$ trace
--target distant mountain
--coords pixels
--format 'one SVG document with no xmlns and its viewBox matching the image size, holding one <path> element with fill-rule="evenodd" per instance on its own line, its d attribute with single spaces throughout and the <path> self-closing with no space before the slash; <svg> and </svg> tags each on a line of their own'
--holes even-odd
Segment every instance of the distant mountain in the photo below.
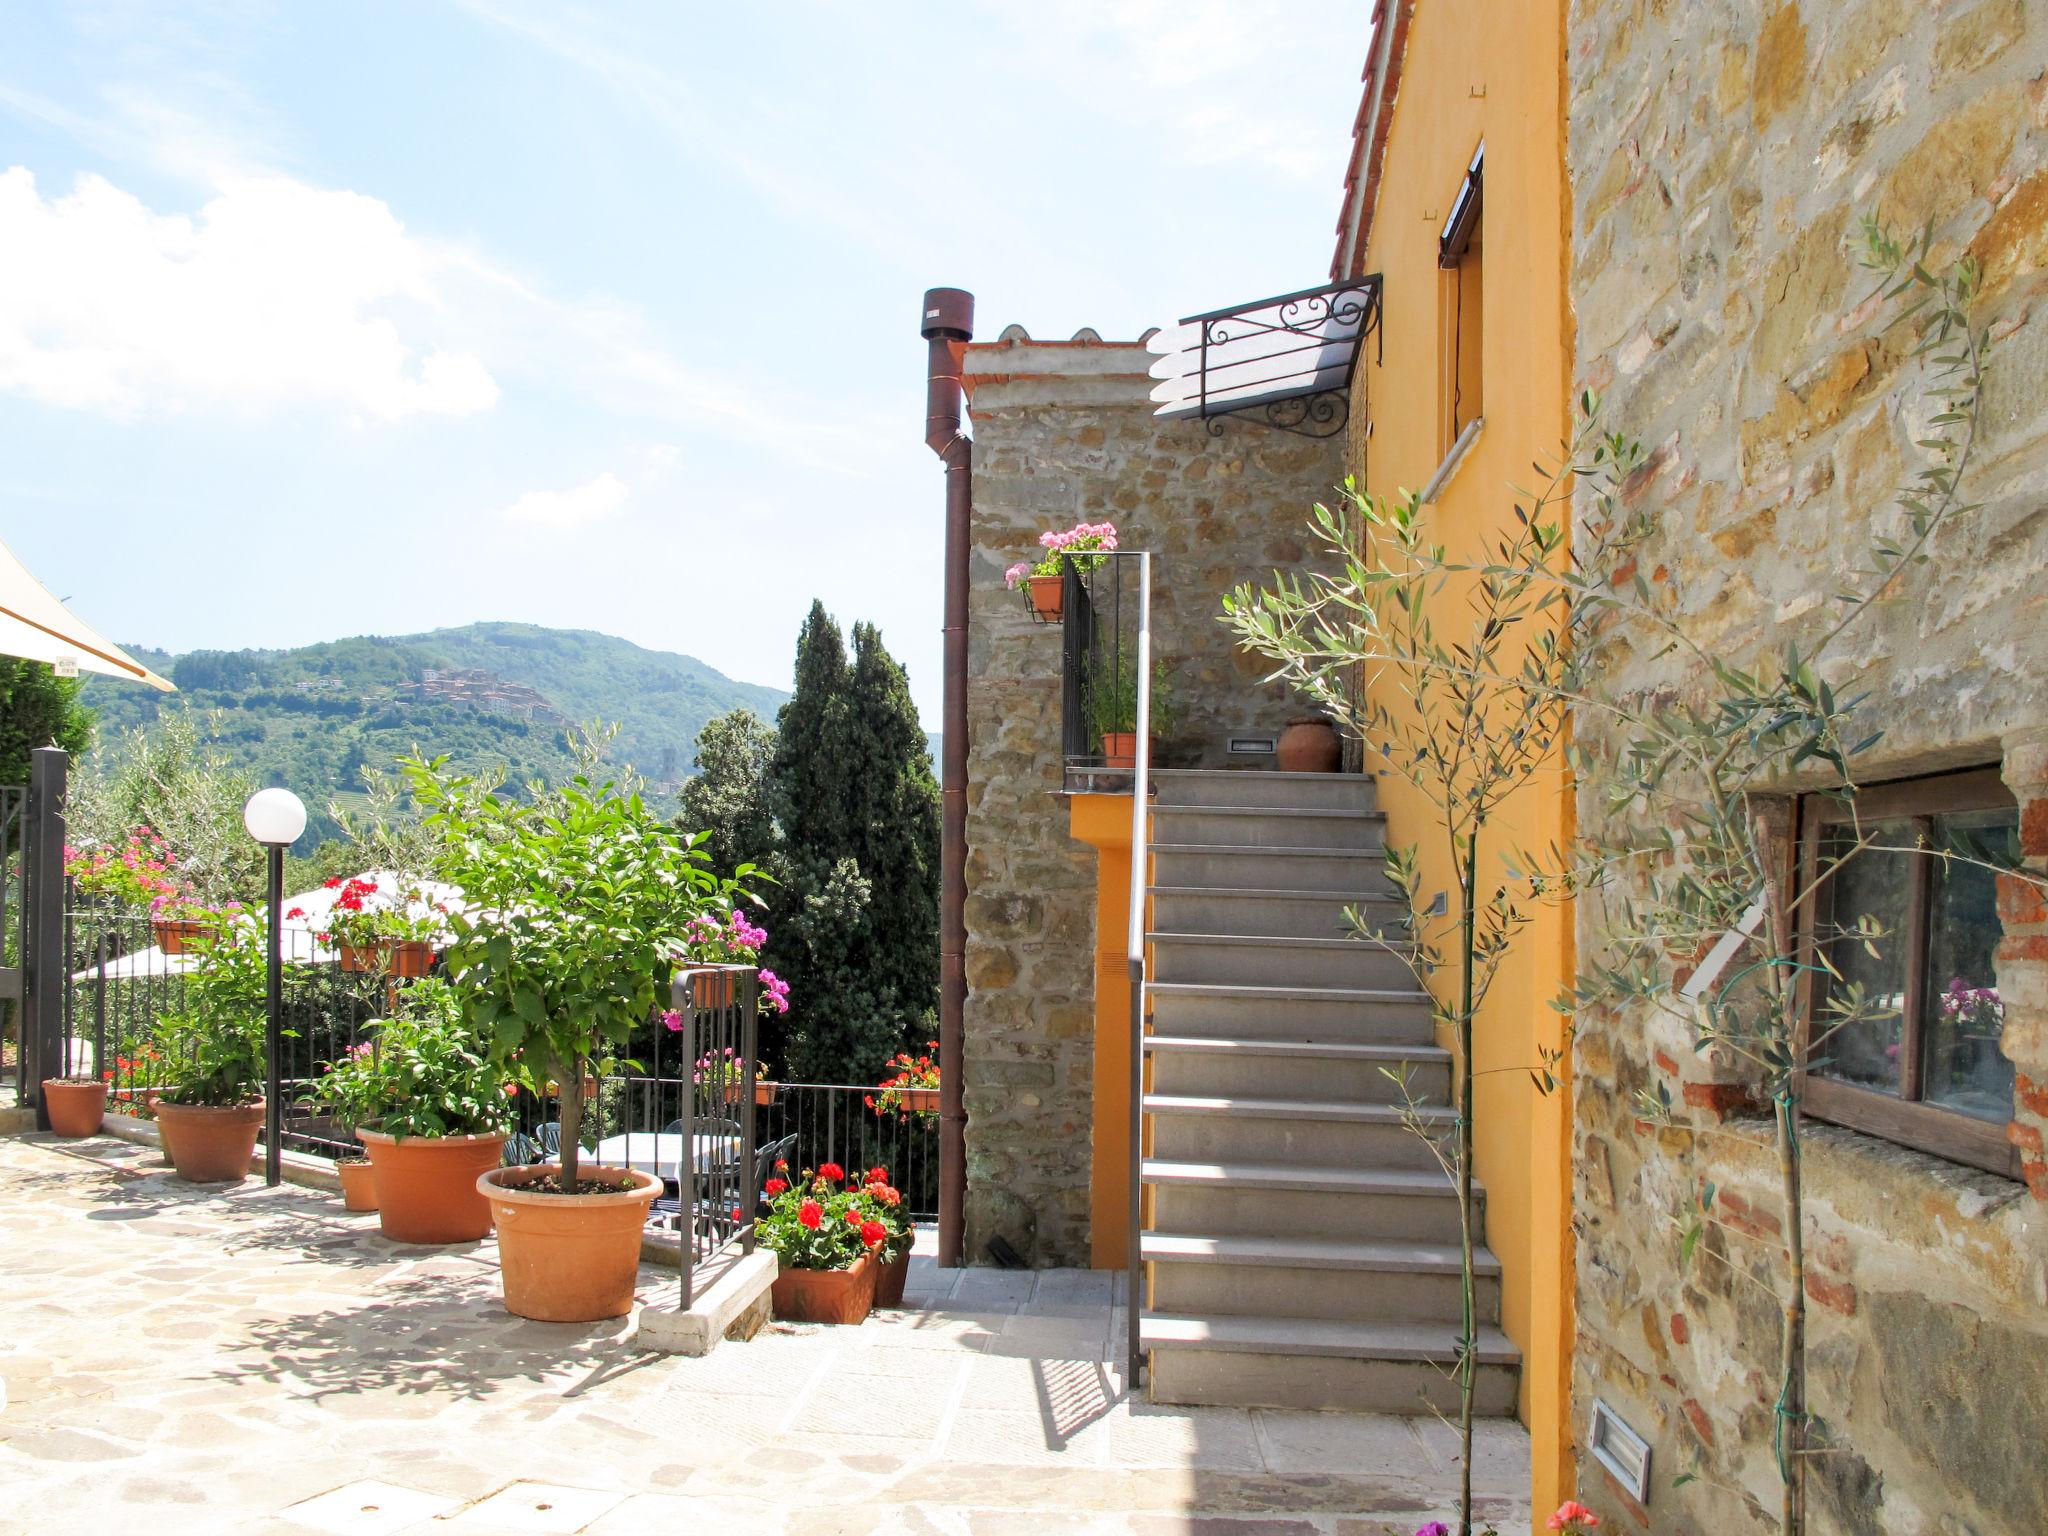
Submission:
<svg viewBox="0 0 2048 1536">
<path fill-rule="evenodd" d="M 309 844 L 333 833 L 328 801 L 359 794 L 363 765 L 384 768 L 405 752 L 446 753 L 466 766 L 503 765 L 513 781 L 558 777 L 569 764 L 568 732 L 596 720 L 619 725 L 612 760 L 631 764 L 666 794 L 691 772 L 695 736 L 711 717 L 745 706 L 772 721 L 787 693 L 733 680 L 688 655 L 651 651 L 602 633 L 509 623 L 487 623 L 406 636 L 351 638 L 287 650 L 198 651 L 177 655 L 131 645 L 136 657 L 179 685 L 171 696 L 110 680 L 92 679 L 84 694 L 98 715 L 98 741 L 112 747 L 125 728 L 152 723 L 164 707 L 218 711 L 220 747 L 266 782 L 287 784 L 302 796 L 312 814 Z"/>
</svg>

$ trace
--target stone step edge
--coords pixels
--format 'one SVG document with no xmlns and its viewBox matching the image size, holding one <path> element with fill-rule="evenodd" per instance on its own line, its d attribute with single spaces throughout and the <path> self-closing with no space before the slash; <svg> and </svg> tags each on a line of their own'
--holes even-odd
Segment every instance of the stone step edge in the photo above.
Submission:
<svg viewBox="0 0 2048 1536">
<path fill-rule="evenodd" d="M 1192 805 L 1176 803 L 1162 803 L 1151 806 L 1152 817 L 1189 815 L 1237 817 L 1279 817 L 1312 820 L 1350 819 L 1384 822 L 1387 815 L 1384 811 L 1313 807 L 1221 805 Z"/>
<path fill-rule="evenodd" d="M 1248 767 L 1244 768 L 1175 769 L 1159 768 L 1152 771 L 1152 777 L 1175 780 L 1228 778 L 1235 779 L 1252 777 L 1281 781 L 1312 781 L 1316 782 L 1349 781 L 1376 788 L 1378 779 L 1376 774 L 1284 770 Z"/>
<path fill-rule="evenodd" d="M 1231 945 L 1278 949 L 1294 948 L 1335 952 L 1359 952 L 1382 956 L 1401 964 L 1400 957 L 1371 940 L 1351 937 L 1326 937 L 1193 932 L 1179 930 L 1147 931 L 1145 936 L 1148 943 L 1198 943 L 1206 945 Z"/>
<path fill-rule="evenodd" d="M 1169 1116 L 1220 1116 L 1230 1118 L 1302 1120 L 1330 1123 L 1381 1125 L 1405 1129 L 1406 1105 L 1328 1100 L 1279 1099 L 1201 1095 L 1164 1095 L 1147 1093 L 1141 1101 L 1146 1114 Z M 1449 1106 L 1417 1105 L 1413 1113 L 1428 1122 L 1453 1122 L 1457 1112 Z"/>
<path fill-rule="evenodd" d="M 1457 1199 L 1456 1185 L 1439 1169 L 1378 1168 L 1374 1169 L 1334 1168 L 1295 1164 L 1261 1163 L 1214 1164 L 1183 1159 L 1144 1159 L 1139 1170 L 1142 1184 L 1208 1185 L 1296 1191 Z M 1484 1201 L 1484 1188 L 1476 1178 L 1473 1185 L 1475 1199 Z"/>
<path fill-rule="evenodd" d="M 1146 1349 L 1195 1349 L 1222 1352 L 1452 1364 L 1458 1359 L 1454 1324 L 1364 1323 L 1311 1318 L 1204 1315 L 1146 1311 L 1140 1319 L 1140 1346 Z M 1522 1363 L 1519 1348 L 1497 1327 L 1482 1327 L 1478 1331 L 1477 1356 L 1480 1365 L 1515 1367 Z"/>
<path fill-rule="evenodd" d="M 1295 1238 L 1249 1235 L 1217 1235 L 1150 1231 L 1141 1234 L 1140 1251 L 1147 1263 L 1200 1263 L 1255 1267 L 1351 1270 L 1366 1272 L 1459 1275 L 1462 1271 L 1461 1254 L 1457 1245 L 1393 1241 Z M 1474 1253 L 1474 1272 L 1479 1278 L 1496 1279 L 1502 1274 L 1498 1258 L 1483 1246 Z"/>
<path fill-rule="evenodd" d="M 1292 986 L 1281 984 L 1202 982 L 1165 982 L 1147 980 L 1148 992 L 1182 997 L 1209 996 L 1225 997 L 1248 1001 L 1298 1000 L 1304 1001 L 1409 1004 L 1430 1004 L 1430 995 L 1424 991 L 1386 988 L 1332 988 Z"/>
<path fill-rule="evenodd" d="M 1384 848 L 1353 848 L 1317 846 L 1253 844 L 1188 844 L 1151 841 L 1148 845 L 1151 854 L 1241 855 L 1253 857 L 1328 857 L 1358 859 L 1384 862 L 1386 855 Z"/>
<path fill-rule="evenodd" d="M 1454 1060 L 1449 1050 L 1433 1044 L 1405 1046 L 1375 1042 L 1343 1041 L 1326 1042 L 1265 1039 L 1254 1037 L 1217 1037 L 1149 1034 L 1144 1037 L 1144 1050 L 1229 1055 L 1347 1059 L 1366 1061 L 1408 1062 L 1419 1065 L 1448 1065 Z"/>
<path fill-rule="evenodd" d="M 1279 887 L 1194 886 L 1152 885 L 1147 887 L 1147 894 L 1153 897 L 1229 898 L 1234 900 L 1299 901 L 1353 905 L 1404 905 L 1399 895 L 1362 893 L 1328 890 L 1301 890 Z"/>
</svg>

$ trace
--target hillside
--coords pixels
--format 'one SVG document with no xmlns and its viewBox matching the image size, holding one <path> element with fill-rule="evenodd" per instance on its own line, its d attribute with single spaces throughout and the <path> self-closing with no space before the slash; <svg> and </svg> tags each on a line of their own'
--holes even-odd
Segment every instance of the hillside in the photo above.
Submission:
<svg viewBox="0 0 2048 1536">
<path fill-rule="evenodd" d="M 396 637 L 358 637 L 287 650 L 199 651 L 177 655 L 131 645 L 132 654 L 176 682 L 181 692 L 169 696 L 101 678 L 88 682 L 84 696 L 98 714 L 98 741 L 113 747 L 127 728 L 152 722 L 163 707 L 218 712 L 217 740 L 227 753 L 266 782 L 286 783 L 302 796 L 312 814 L 309 843 L 332 833 L 327 802 L 354 797 L 364 765 L 383 767 L 413 747 L 472 766 L 503 765 L 513 780 L 559 776 L 568 765 L 567 734 L 575 726 L 601 720 L 621 726 L 611 757 L 632 765 L 668 793 L 689 773 L 695 735 L 711 717 L 743 705 L 771 720 L 787 695 L 779 690 L 735 681 L 686 655 L 649 651 L 610 635 L 511 623 L 489 623 Z"/>
</svg>

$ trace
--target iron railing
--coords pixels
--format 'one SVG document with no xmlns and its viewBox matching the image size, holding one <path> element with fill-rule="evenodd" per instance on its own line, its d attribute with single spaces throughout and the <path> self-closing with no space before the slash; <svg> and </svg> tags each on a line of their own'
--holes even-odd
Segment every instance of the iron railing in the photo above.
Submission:
<svg viewBox="0 0 2048 1536">
<path fill-rule="evenodd" d="M 1138 550 L 1062 556 L 1062 745 L 1065 789 L 1069 792 L 1127 789 L 1135 763 L 1134 743 L 1140 730 L 1136 715 L 1141 671 L 1137 657 L 1141 572 L 1149 568 L 1149 555 Z"/>
<path fill-rule="evenodd" d="M 1142 1158 L 1146 976 L 1146 899 L 1150 878 L 1149 806 L 1151 791 L 1152 639 L 1150 626 L 1152 569 L 1149 554 L 1138 553 L 1137 562 L 1137 600 L 1135 617 L 1136 691 L 1134 718 L 1136 729 L 1132 794 L 1132 829 L 1126 945 L 1130 982 L 1127 1266 L 1127 1384 L 1135 1392 L 1143 1376 L 1142 1329 L 1144 1269 L 1140 1246 L 1143 1227 Z"/>
</svg>

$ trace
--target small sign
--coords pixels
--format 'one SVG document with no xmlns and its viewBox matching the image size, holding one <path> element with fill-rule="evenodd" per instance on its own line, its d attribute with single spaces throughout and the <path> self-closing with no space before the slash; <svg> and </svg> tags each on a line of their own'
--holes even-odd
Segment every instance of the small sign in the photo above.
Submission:
<svg viewBox="0 0 2048 1536">
<path fill-rule="evenodd" d="M 1228 739 L 1227 750 L 1230 755 L 1273 755 L 1276 751 L 1276 737 L 1232 737 Z"/>
<path fill-rule="evenodd" d="M 76 678 L 79 674 L 79 666 L 77 658 L 71 655 L 59 655 L 52 662 L 54 674 L 60 678 Z"/>
</svg>

